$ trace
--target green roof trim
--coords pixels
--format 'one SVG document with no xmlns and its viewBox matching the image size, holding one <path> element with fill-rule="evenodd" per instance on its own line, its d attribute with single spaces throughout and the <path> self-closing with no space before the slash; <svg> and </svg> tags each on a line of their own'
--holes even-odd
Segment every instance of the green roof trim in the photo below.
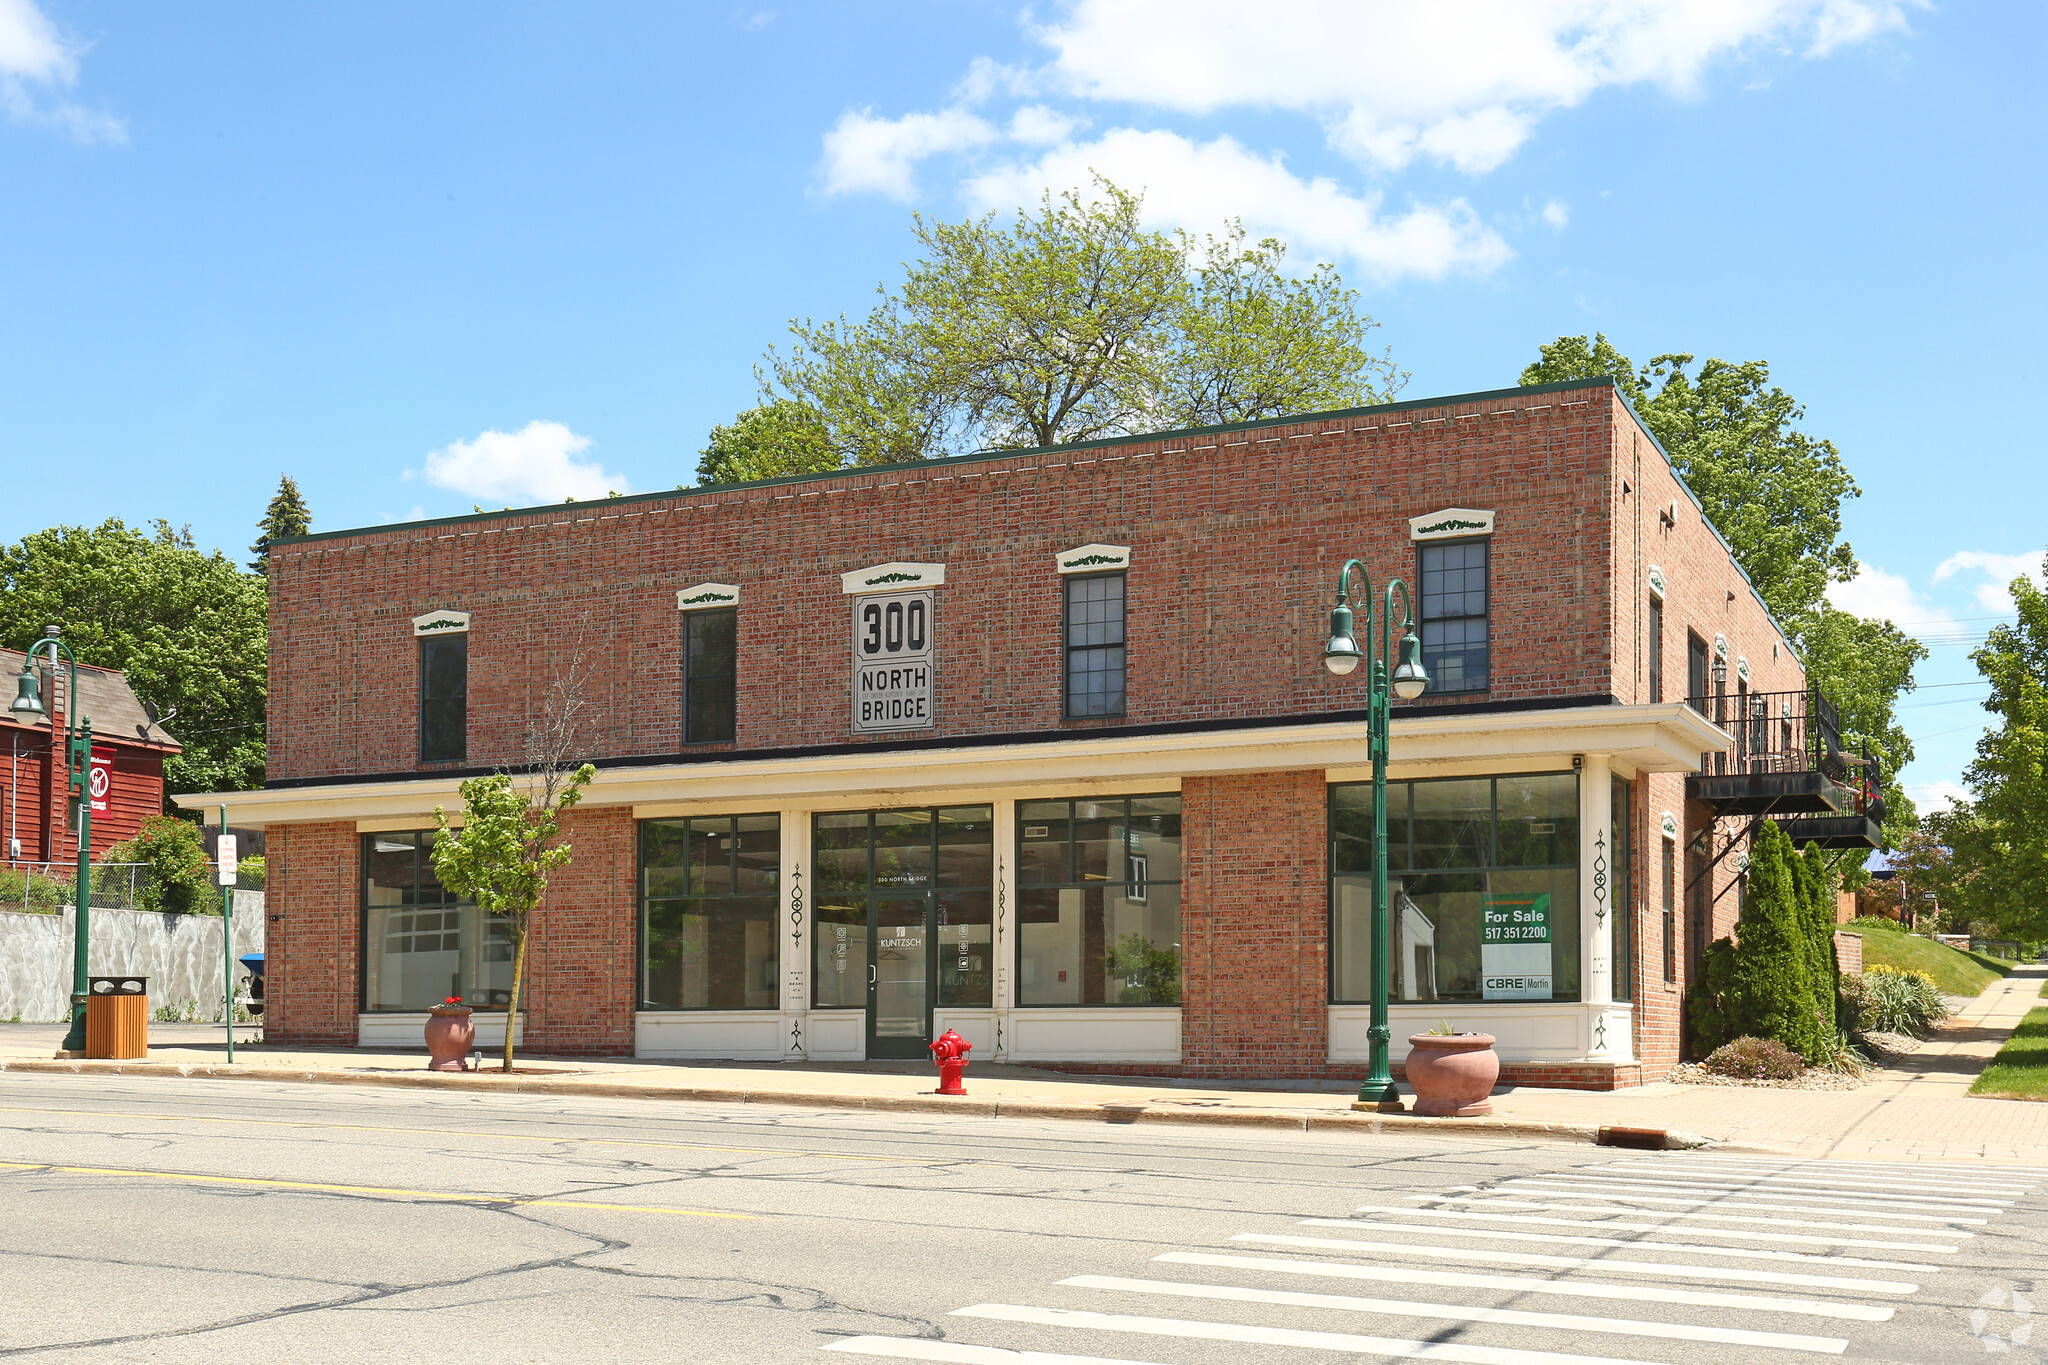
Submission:
<svg viewBox="0 0 2048 1365">
<path fill-rule="evenodd" d="M 560 509 L 609 508 L 658 500 L 674 500 L 742 490 L 806 483 L 873 474 L 956 466 L 1051 453 L 1092 450 L 1309 423 L 1445 407 L 1556 392 L 1615 387 L 1609 375 L 1586 379 L 1491 390 L 1321 412 L 1301 413 L 1249 422 L 1110 437 L 1055 446 L 992 450 L 912 462 L 858 467 L 739 483 L 673 489 L 581 502 L 540 505 L 279 537 L 271 542 L 272 547 L 388 532 L 500 520 Z"/>
</svg>

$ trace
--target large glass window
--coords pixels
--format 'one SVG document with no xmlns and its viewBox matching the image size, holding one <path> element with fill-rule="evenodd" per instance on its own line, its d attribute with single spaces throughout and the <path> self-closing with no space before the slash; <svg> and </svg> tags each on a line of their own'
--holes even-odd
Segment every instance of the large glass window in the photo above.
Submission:
<svg viewBox="0 0 2048 1365">
<path fill-rule="evenodd" d="M 1578 838 L 1577 778 L 1569 773 L 1394 782 L 1387 784 L 1391 999 L 1406 1002 L 1504 999 L 1569 1001 L 1579 999 Z M 1336 1003 L 1365 1003 L 1371 992 L 1372 789 L 1369 783 L 1331 787 L 1331 996 Z"/>
<path fill-rule="evenodd" d="M 366 1011 L 422 1011 L 455 995 L 478 1009 L 509 1006 L 513 951 L 507 924 L 457 897 L 440 883 L 432 862 L 433 831 L 371 833 L 362 837 L 362 963 L 361 1008 Z"/>
<path fill-rule="evenodd" d="M 420 758 L 422 762 L 459 761 L 466 758 L 467 634 L 420 638 Z"/>
<path fill-rule="evenodd" d="M 879 929 L 878 982 L 888 986 L 893 1017 L 920 1014 L 926 994 L 939 1006 L 988 1006 L 993 1002 L 992 915 L 994 871 L 994 808 L 981 806 L 820 813 L 813 818 L 813 1005 L 819 1008 L 867 1008 L 871 924 Z M 936 939 L 936 955 L 927 952 L 927 934 Z"/>
<path fill-rule="evenodd" d="M 684 615 L 683 640 L 685 743 L 731 742 L 735 733 L 737 608 L 691 611 Z"/>
<path fill-rule="evenodd" d="M 1433 694 L 1484 690 L 1489 686 L 1488 540 L 1476 539 L 1464 541 L 1423 542 L 1419 547 L 1421 593 L 1419 614 L 1423 662 L 1429 676 L 1428 691 Z"/>
<path fill-rule="evenodd" d="M 1065 608 L 1065 681 L 1066 715 L 1070 717 L 1119 716 L 1125 712 L 1126 670 L 1125 635 L 1126 613 L 1125 574 L 1073 575 L 1064 580 Z"/>
<path fill-rule="evenodd" d="M 1181 1001 L 1180 902 L 1181 856 L 1181 799 L 1177 794 L 1017 803 L 1018 1003 L 1022 1005 L 1176 1005 Z"/>
<path fill-rule="evenodd" d="M 774 813 L 641 821 L 641 1010 L 772 1009 L 778 1004 L 779 956 L 778 917 L 779 821 Z"/>
</svg>

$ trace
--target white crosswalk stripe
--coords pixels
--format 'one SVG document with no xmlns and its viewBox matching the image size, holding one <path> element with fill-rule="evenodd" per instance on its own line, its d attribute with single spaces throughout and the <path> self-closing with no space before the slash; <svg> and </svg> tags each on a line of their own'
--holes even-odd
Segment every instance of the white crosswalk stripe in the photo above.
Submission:
<svg viewBox="0 0 2048 1365">
<path fill-rule="evenodd" d="M 949 1318 L 1009 1331 L 1009 1345 L 871 1335 L 845 1338 L 823 1348 L 858 1355 L 974 1365 L 1171 1365 L 1192 1351 L 1232 1346 L 1231 1359 L 1274 1359 L 1264 1346 L 1479 1365 L 1714 1365 L 1733 1347 L 1776 1357 L 1845 1354 L 1856 1332 L 1892 1322 L 1900 1304 L 2034 1188 L 2031 1171 L 1673 1155 L 1606 1162 L 1396 1195 L 1410 1202 L 1358 1205 L 1349 1217 L 1297 1217 L 1296 1227 L 1332 1230 L 1328 1236 L 1248 1230 L 1228 1233 L 1229 1243 L 1263 1255 L 1181 1248 L 1153 1256 L 1157 1277 L 1085 1272 L 1053 1286 L 1096 1306 L 982 1302 L 949 1310 Z M 1170 1299 L 1209 1306 L 1197 1318 L 1116 1311 L 1118 1300 Z M 1149 1337 L 1170 1360 L 1136 1360 L 1087 1342 Z M 1651 1360 L 1555 1349 L 1597 1345 L 1600 1338 L 1627 1338 Z M 1399 1328 L 1394 1334 L 1334 1330 L 1361 1318 Z"/>
</svg>

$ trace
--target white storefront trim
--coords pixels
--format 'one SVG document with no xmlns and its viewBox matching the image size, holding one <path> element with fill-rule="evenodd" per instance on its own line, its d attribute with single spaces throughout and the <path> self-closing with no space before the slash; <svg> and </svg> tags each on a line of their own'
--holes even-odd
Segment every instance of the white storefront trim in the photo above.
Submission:
<svg viewBox="0 0 2048 1365">
<path fill-rule="evenodd" d="M 1035 1061 L 1110 1064 L 1178 1064 L 1181 1058 L 1181 1009 L 1174 1006 L 1130 1006 L 1122 1007 L 1042 1007 L 1010 1010 L 1006 1027 L 1008 1060 L 1027 1064 Z"/>
<path fill-rule="evenodd" d="M 1633 1063 L 1632 1005 L 1623 1003 L 1516 1002 L 1446 1001 L 1423 1004 L 1394 1004 L 1389 1010 L 1392 1060 L 1405 1060 L 1411 1035 L 1429 1032 L 1442 1020 L 1460 1031 L 1489 1033 L 1496 1038 L 1495 1050 L 1505 1064 Z M 1329 1061 L 1362 1064 L 1369 1061 L 1370 1006 L 1363 1004 L 1329 1005 Z"/>
</svg>

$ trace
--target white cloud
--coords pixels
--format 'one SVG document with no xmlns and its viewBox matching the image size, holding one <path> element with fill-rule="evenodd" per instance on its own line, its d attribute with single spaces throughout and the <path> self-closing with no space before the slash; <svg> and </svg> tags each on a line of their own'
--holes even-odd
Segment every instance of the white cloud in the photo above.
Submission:
<svg viewBox="0 0 2048 1365">
<path fill-rule="evenodd" d="M 77 79 L 79 48 L 67 42 L 32 0 L 0 0 L 0 106 L 14 120 L 62 127 L 80 142 L 122 142 L 127 138 L 123 121 L 56 96 L 50 92 L 71 87 Z"/>
<path fill-rule="evenodd" d="M 1921 597 L 1904 576 L 1888 573 L 1876 566 L 1859 561 L 1857 577 L 1849 581 L 1830 583 L 1826 589 L 1827 600 L 1837 609 L 1867 618 L 1889 620 L 1897 625 L 1954 625 L 1952 614 Z"/>
<path fill-rule="evenodd" d="M 825 137 L 823 169 L 826 194 L 873 191 L 907 202 L 914 196 L 912 173 L 916 163 L 934 154 L 978 148 L 996 140 L 1000 135 L 990 123 L 956 106 L 937 113 L 912 113 L 896 119 L 875 118 L 869 110 L 846 111 Z"/>
<path fill-rule="evenodd" d="M 1545 203 L 1540 215 L 1545 223 L 1555 229 L 1561 230 L 1567 226 L 1569 221 L 1569 207 L 1564 201 L 1554 198 Z"/>
<path fill-rule="evenodd" d="M 426 456 L 424 474 L 429 483 L 477 498 L 517 504 L 600 499 L 612 492 L 631 492 L 625 478 L 579 458 L 593 443 L 559 422 L 533 421 L 516 433 L 488 430 L 472 441 L 457 441 Z"/>
<path fill-rule="evenodd" d="M 1959 802 L 1970 800 L 1971 794 L 1967 789 L 1952 781 L 1938 780 L 1931 782 L 1906 784 L 1903 788 L 1904 793 L 1914 804 L 1918 812 L 1923 815 L 1944 809 Z"/>
<path fill-rule="evenodd" d="M 1011 140 L 1027 145 L 1050 145 L 1065 142 L 1073 132 L 1084 126 L 1086 121 L 1063 113 L 1041 104 L 1024 107 L 1013 114 L 1008 131 Z"/>
<path fill-rule="evenodd" d="M 1001 210 L 1037 201 L 1045 189 L 1087 188 L 1096 172 L 1123 186 L 1143 187 L 1147 220 L 1215 232 L 1227 217 L 1242 216 L 1252 236 L 1277 235 L 1290 243 L 1299 259 L 1348 258 L 1383 279 L 1414 274 L 1434 279 L 1454 272 L 1485 273 L 1511 257 L 1509 246 L 1460 199 L 1439 205 L 1412 205 L 1395 215 L 1384 212 L 1380 193 L 1352 193 L 1329 178 L 1302 179 L 1289 171 L 1280 156 L 1262 157 L 1227 136 L 1201 144 L 1171 132 L 1114 129 L 1092 143 L 1062 146 L 1030 162 L 990 170 L 970 178 L 963 189 L 976 208 Z"/>
<path fill-rule="evenodd" d="M 1988 611 L 2007 615 L 2016 609 L 2008 587 L 2014 579 L 2022 577 L 2042 578 L 2043 552 L 2013 555 L 1979 551 L 1962 551 L 1947 557 L 1936 568 L 1932 579 L 1938 583 L 1966 570 L 1978 570 L 1984 578 L 1971 589 L 1976 602 Z"/>
<path fill-rule="evenodd" d="M 1679 0 L 1434 0 L 1427 4 L 1362 3 L 1358 0 L 1296 0 L 1286 5 L 1249 7 L 1238 0 L 1079 0 L 1065 18 L 1034 31 L 1054 54 L 1047 77 L 1083 99 L 1123 101 L 1202 116 L 1233 107 L 1294 111 L 1320 119 L 1334 146 L 1369 163 L 1396 169 L 1422 154 L 1474 173 L 1492 169 L 1513 154 L 1547 113 L 1577 105 L 1605 87 L 1652 84 L 1681 96 L 1693 94 L 1707 66 L 1753 51 L 1794 49 L 1816 58 L 1887 32 L 1903 31 L 1911 0 L 1734 0 L 1706 5 Z"/>
</svg>

